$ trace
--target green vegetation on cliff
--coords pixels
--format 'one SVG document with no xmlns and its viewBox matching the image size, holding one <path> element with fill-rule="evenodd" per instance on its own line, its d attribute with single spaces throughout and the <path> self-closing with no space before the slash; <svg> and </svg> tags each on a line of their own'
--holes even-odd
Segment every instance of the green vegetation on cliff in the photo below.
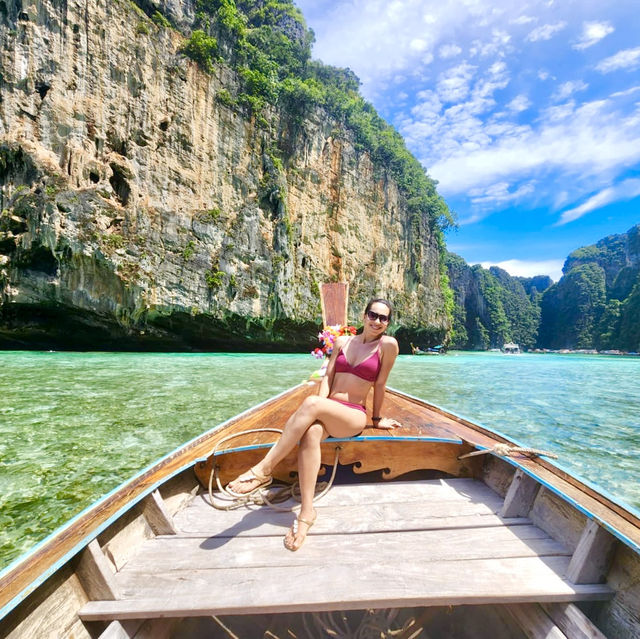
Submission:
<svg viewBox="0 0 640 639">
<path fill-rule="evenodd" d="M 545 293 L 541 301 L 542 316 L 538 342 L 540 347 L 640 351 L 640 225 L 636 225 L 626 233 L 609 236 L 593 245 L 578 249 L 570 254 L 564 265 L 562 279 Z"/>
<path fill-rule="evenodd" d="M 182 50 L 209 72 L 217 62 L 223 61 L 237 70 L 242 80 L 242 91 L 235 96 L 223 95 L 225 104 L 248 108 L 267 126 L 263 111 L 267 105 L 278 105 L 301 116 L 309 109 L 321 106 L 352 132 L 357 148 L 369 153 L 376 166 L 389 169 L 406 197 L 413 221 L 412 225 L 416 241 L 420 236 L 421 226 L 426 222 L 429 228 L 437 232 L 454 224 L 453 216 L 442 197 L 436 191 L 436 182 L 429 178 L 421 164 L 406 148 L 403 138 L 377 114 L 374 107 L 359 94 L 360 81 L 351 70 L 332 67 L 311 59 L 312 32 L 308 29 L 300 11 L 288 0 L 196 0 L 197 13 L 193 32 Z"/>
<path fill-rule="evenodd" d="M 459 256 L 449 253 L 447 257 L 447 267 L 450 281 L 454 291 L 453 328 L 451 338 L 452 347 L 456 348 L 484 350 L 490 348 L 500 348 L 505 342 L 514 341 L 524 348 L 532 348 L 536 342 L 540 312 L 538 303 L 539 295 L 536 285 L 526 279 L 513 277 L 500 268 L 492 267 L 488 270 L 478 265 L 470 266 Z M 544 285 L 544 278 L 536 282 L 538 286 Z"/>
<path fill-rule="evenodd" d="M 580 248 L 570 254 L 565 263 L 561 280 L 554 285 L 549 277 L 515 278 L 495 266 L 487 270 L 477 265 L 470 267 L 459 255 L 447 254 L 447 267 L 455 298 L 453 329 L 450 343 L 456 348 L 479 349 L 501 347 L 504 342 L 513 341 L 525 348 L 621 350 L 640 352 L 640 224 L 625 233 L 609 236 L 594 245 Z"/>
</svg>

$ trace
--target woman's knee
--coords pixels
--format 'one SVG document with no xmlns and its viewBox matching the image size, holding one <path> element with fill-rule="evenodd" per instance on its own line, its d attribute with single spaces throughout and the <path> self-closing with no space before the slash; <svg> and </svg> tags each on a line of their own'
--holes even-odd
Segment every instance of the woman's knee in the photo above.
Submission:
<svg viewBox="0 0 640 639">
<path fill-rule="evenodd" d="M 312 446 L 319 445 L 323 438 L 325 434 L 324 428 L 322 424 L 318 422 L 311 425 L 305 432 L 301 439 L 300 444 L 302 446 L 310 445 Z"/>
</svg>

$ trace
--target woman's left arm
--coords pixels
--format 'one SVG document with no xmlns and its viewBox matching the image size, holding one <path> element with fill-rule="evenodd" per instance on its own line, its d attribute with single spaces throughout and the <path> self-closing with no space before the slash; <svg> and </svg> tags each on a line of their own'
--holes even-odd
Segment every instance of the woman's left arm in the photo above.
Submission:
<svg viewBox="0 0 640 639">
<path fill-rule="evenodd" d="M 399 351 L 397 341 L 392 336 L 382 337 L 383 341 L 380 347 L 382 358 L 381 368 L 377 379 L 374 385 L 373 408 L 373 426 L 379 428 L 386 429 L 390 429 L 401 425 L 396 420 L 388 418 L 382 417 L 381 412 L 384 400 L 386 389 L 386 383 L 390 372 L 394 364 Z"/>
</svg>

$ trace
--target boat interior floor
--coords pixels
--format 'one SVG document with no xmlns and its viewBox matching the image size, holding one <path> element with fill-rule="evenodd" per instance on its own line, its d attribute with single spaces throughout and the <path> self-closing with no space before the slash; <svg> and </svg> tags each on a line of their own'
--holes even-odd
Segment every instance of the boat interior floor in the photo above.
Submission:
<svg viewBox="0 0 640 639">
<path fill-rule="evenodd" d="M 251 505 L 233 510 L 212 509 L 207 493 L 198 495 L 172 519 L 175 533 L 148 538 L 114 575 L 117 599 L 88 602 L 79 614 L 84 621 L 168 617 L 178 618 L 219 615 L 377 609 L 474 604 L 506 604 L 603 600 L 613 595 L 605 584 L 573 584 L 565 577 L 572 553 L 526 518 L 500 518 L 503 499 L 481 482 L 470 479 L 441 479 L 413 481 L 336 485 L 316 505 L 318 518 L 299 552 L 286 551 L 282 542 L 295 514 Z"/>
</svg>

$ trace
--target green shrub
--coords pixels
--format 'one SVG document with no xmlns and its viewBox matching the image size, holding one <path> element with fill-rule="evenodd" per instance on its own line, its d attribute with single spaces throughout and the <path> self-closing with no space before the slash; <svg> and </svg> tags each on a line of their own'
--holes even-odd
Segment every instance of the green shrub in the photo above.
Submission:
<svg viewBox="0 0 640 639">
<path fill-rule="evenodd" d="M 199 64 L 205 70 L 211 73 L 214 69 L 213 63 L 217 58 L 218 44 L 215 38 L 207 35 L 203 30 L 194 30 L 191 35 L 188 41 L 180 48 L 180 52 L 186 55 Z"/>
<path fill-rule="evenodd" d="M 224 280 L 225 272 L 223 271 L 213 269 L 209 269 L 204 273 L 205 280 L 207 285 L 210 290 L 215 290 L 219 288 L 222 284 Z"/>
<path fill-rule="evenodd" d="M 153 22 L 158 26 L 162 28 L 171 28 L 171 24 L 169 20 L 161 13 L 159 11 L 155 11 L 152 16 Z"/>
</svg>

